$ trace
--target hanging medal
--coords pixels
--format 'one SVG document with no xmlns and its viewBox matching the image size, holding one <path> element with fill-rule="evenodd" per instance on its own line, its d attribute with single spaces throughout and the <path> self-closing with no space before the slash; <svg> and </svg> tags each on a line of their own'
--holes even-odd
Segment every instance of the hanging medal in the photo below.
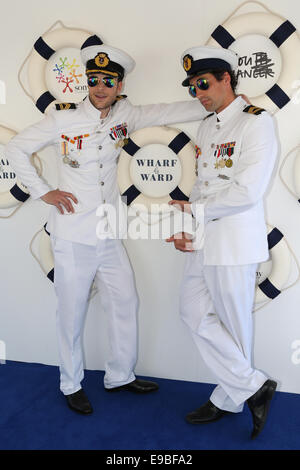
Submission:
<svg viewBox="0 0 300 470">
<path fill-rule="evenodd" d="M 80 155 L 80 151 L 82 148 L 82 136 L 77 136 L 73 138 L 77 141 L 77 153 L 79 157 Z M 73 168 L 78 168 L 79 166 L 79 164 L 77 160 L 73 160 L 70 162 L 70 166 Z"/>
<path fill-rule="evenodd" d="M 61 154 L 63 157 L 63 163 L 68 164 L 70 164 L 71 160 L 69 157 L 69 151 L 68 144 L 69 142 L 72 143 L 72 144 L 76 142 L 69 137 L 65 135 L 61 135 L 61 137 L 63 140 L 63 142 L 61 142 Z"/>
<path fill-rule="evenodd" d="M 81 136 L 75 136 L 72 140 L 71 138 L 67 136 L 62 134 L 61 137 L 63 140 L 63 142 L 61 142 L 61 154 L 63 157 L 63 163 L 68 164 L 70 167 L 75 168 L 79 168 L 80 166 L 79 162 L 75 159 L 70 159 L 69 154 L 68 143 L 75 144 L 76 140 L 77 141 L 77 145 L 78 155 L 80 155 L 80 151 L 82 148 L 82 139 L 89 136 L 89 134 L 79 135 Z"/>
<path fill-rule="evenodd" d="M 216 149 L 214 153 L 214 155 L 216 159 L 215 165 L 215 169 L 227 167 L 225 168 L 231 168 L 233 165 L 233 161 L 230 157 L 233 155 L 236 142 L 234 141 L 216 145 Z"/>
<path fill-rule="evenodd" d="M 68 147 L 68 143 L 67 141 L 63 141 L 62 143 L 61 141 L 61 154 L 63 157 L 63 161 L 65 164 L 69 163 L 70 160 L 68 156 L 69 154 Z"/>
<path fill-rule="evenodd" d="M 201 154 L 201 150 L 196 144 L 195 146 L 196 151 L 195 160 L 196 158 L 195 163 L 195 171 L 197 177 L 198 175 L 198 159 Z"/>
<path fill-rule="evenodd" d="M 82 148 L 82 140 L 87 137 L 89 137 L 89 134 L 85 134 L 83 135 L 75 136 L 74 139 L 74 141 L 77 141 L 77 147 L 78 153 L 80 156 L 80 151 Z"/>
<path fill-rule="evenodd" d="M 76 136 L 75 135 L 74 140 L 77 141 L 77 153 L 80 157 L 80 152 L 82 148 L 82 140 L 87 137 L 89 137 L 89 134 L 84 134 L 82 135 Z M 69 163 L 72 168 L 78 168 L 80 165 L 77 160 L 71 160 L 71 162 Z"/>
<path fill-rule="evenodd" d="M 216 169 L 220 168 L 219 167 L 219 161 L 218 159 L 221 153 L 220 149 L 220 145 L 216 145 L 216 149 L 214 153 L 214 155 L 216 158 L 215 164 L 214 167 Z"/>
<path fill-rule="evenodd" d="M 231 158 L 232 154 L 233 155 L 236 142 L 234 140 L 233 142 L 229 142 L 227 145 L 226 143 L 227 147 L 226 152 L 228 157 L 225 163 L 227 168 L 231 168 L 233 164 L 233 160 Z"/>
<path fill-rule="evenodd" d="M 116 141 L 115 146 L 117 148 L 122 148 L 123 146 L 128 144 L 129 140 L 128 138 L 127 123 L 122 123 L 110 129 L 110 136 L 112 140 Z"/>
</svg>

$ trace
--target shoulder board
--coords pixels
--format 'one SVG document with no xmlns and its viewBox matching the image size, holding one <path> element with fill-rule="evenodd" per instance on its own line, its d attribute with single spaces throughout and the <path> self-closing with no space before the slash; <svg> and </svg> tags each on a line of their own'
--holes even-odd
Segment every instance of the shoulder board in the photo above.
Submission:
<svg viewBox="0 0 300 470">
<path fill-rule="evenodd" d="M 253 106 L 254 105 L 250 105 L 243 109 L 243 112 L 249 113 L 251 114 L 258 115 L 265 111 L 265 109 Z"/>
<path fill-rule="evenodd" d="M 128 95 L 123 94 L 125 95 L 117 95 L 115 100 L 113 104 L 113 105 L 117 103 L 117 102 L 122 100 L 128 97 L 126 96 Z"/>
<path fill-rule="evenodd" d="M 210 114 L 203 118 L 203 120 L 205 120 L 213 115 L 214 115 L 214 113 L 210 113 Z"/>
<path fill-rule="evenodd" d="M 55 103 L 56 110 L 64 110 L 75 109 L 77 108 L 77 104 L 75 103 L 57 103 L 56 105 Z"/>
</svg>

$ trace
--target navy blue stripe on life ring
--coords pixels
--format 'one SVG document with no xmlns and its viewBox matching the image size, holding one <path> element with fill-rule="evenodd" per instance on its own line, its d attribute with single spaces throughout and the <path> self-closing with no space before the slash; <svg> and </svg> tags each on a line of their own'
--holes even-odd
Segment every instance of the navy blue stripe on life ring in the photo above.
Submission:
<svg viewBox="0 0 300 470">
<path fill-rule="evenodd" d="M 235 40 L 235 38 L 221 25 L 219 25 L 213 32 L 211 35 L 220 45 L 220 46 L 224 48 L 228 48 Z"/>
<path fill-rule="evenodd" d="M 82 44 L 81 49 L 81 50 L 87 47 L 97 45 L 102 45 L 103 43 L 103 42 L 97 35 L 93 35 L 93 36 L 88 37 L 84 43 Z"/>
<path fill-rule="evenodd" d="M 51 48 L 43 39 L 42 37 L 38 37 L 40 38 L 35 42 L 34 47 L 35 50 L 46 60 L 48 60 L 56 51 Z"/>
<path fill-rule="evenodd" d="M 182 132 L 176 136 L 168 145 L 169 148 L 176 154 L 178 154 L 182 149 L 190 140 L 190 138 L 183 132 Z"/>
<path fill-rule="evenodd" d="M 43 113 L 44 113 L 46 108 L 56 99 L 49 91 L 46 91 L 40 96 L 36 102 L 36 105 L 39 110 Z"/>
<path fill-rule="evenodd" d="M 174 200 L 183 200 L 188 201 L 189 199 L 189 197 L 182 192 L 178 186 L 170 193 L 169 192 L 170 197 Z"/>
<path fill-rule="evenodd" d="M 258 286 L 261 290 L 268 298 L 273 299 L 277 297 L 281 292 L 281 291 L 276 288 L 271 282 L 268 278 L 267 278 L 260 284 Z"/>
<path fill-rule="evenodd" d="M 125 146 L 124 144 L 123 150 L 125 150 L 129 155 L 134 156 L 137 151 L 140 150 L 140 147 L 134 143 L 134 141 L 130 138 L 129 137 L 128 142 Z"/>
<path fill-rule="evenodd" d="M 10 192 L 14 198 L 21 202 L 24 202 L 31 196 L 27 193 L 26 193 L 19 188 L 17 184 L 15 184 L 10 190 Z"/>
<path fill-rule="evenodd" d="M 133 185 L 132 185 L 121 195 L 122 197 L 123 202 L 125 202 L 128 206 L 142 193 Z"/>
<path fill-rule="evenodd" d="M 280 231 L 280 230 L 275 227 L 272 230 L 268 235 L 268 249 L 270 250 L 276 245 L 277 245 L 284 236 Z"/>
<path fill-rule="evenodd" d="M 47 226 L 47 222 L 46 222 L 43 227 L 45 232 L 46 232 L 48 236 L 50 236 L 50 232 L 46 230 L 48 229 L 46 228 Z"/>
<path fill-rule="evenodd" d="M 275 103 L 277 107 L 281 109 L 282 108 L 290 101 L 290 99 L 286 93 L 276 84 L 274 86 L 269 89 L 266 93 L 267 96 Z"/>
<path fill-rule="evenodd" d="M 47 278 L 52 282 L 54 282 L 54 268 L 52 268 L 47 275 Z"/>
<path fill-rule="evenodd" d="M 279 26 L 272 34 L 269 38 L 278 48 L 296 31 L 296 28 L 293 26 L 294 25 L 287 20 Z"/>
</svg>

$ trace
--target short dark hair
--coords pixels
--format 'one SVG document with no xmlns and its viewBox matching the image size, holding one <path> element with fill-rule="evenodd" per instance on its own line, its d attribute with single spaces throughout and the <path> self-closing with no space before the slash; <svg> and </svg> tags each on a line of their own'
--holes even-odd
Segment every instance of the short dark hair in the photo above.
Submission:
<svg viewBox="0 0 300 470">
<path fill-rule="evenodd" d="M 227 71 L 230 76 L 231 80 L 230 84 L 231 84 L 232 91 L 235 92 L 238 82 L 238 80 L 234 71 Z M 223 79 L 225 71 L 215 70 L 211 71 L 211 72 L 218 81 L 220 81 Z"/>
</svg>

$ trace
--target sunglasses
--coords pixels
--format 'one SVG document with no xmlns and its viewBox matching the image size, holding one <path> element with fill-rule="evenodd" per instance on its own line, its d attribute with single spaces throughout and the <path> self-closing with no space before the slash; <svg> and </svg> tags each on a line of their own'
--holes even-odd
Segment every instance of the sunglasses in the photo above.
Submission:
<svg viewBox="0 0 300 470">
<path fill-rule="evenodd" d="M 113 88 L 115 86 L 116 82 L 116 78 L 105 77 L 101 78 L 94 76 L 92 76 L 87 78 L 87 83 L 89 87 L 93 87 L 97 86 L 100 82 L 101 81 L 105 86 L 109 88 Z"/>
<path fill-rule="evenodd" d="M 203 90 L 207 90 L 209 87 L 209 81 L 206 79 L 199 78 L 196 82 L 198 89 Z M 189 87 L 189 91 L 190 95 L 194 98 L 196 97 L 196 86 L 194 85 L 190 85 Z"/>
</svg>

